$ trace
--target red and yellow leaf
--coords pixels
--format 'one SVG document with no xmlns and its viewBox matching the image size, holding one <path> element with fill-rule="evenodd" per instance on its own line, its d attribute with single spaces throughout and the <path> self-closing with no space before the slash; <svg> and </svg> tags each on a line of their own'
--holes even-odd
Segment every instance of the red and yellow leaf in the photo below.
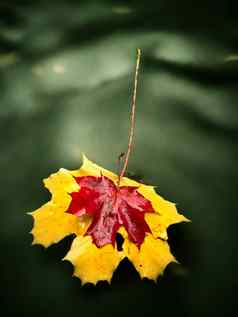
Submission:
<svg viewBox="0 0 238 317">
<path fill-rule="evenodd" d="M 74 275 L 80 278 L 83 284 L 88 282 L 96 284 L 99 280 L 106 280 L 110 283 L 113 273 L 122 259 L 126 257 L 131 261 L 142 278 L 156 279 L 170 262 L 176 261 L 170 252 L 167 240 L 167 229 L 169 225 L 188 220 L 177 212 L 175 204 L 165 200 L 156 193 L 153 186 L 144 185 L 123 176 L 118 187 L 118 176 L 111 172 L 93 163 L 84 156 L 82 165 L 80 169 L 73 171 L 61 169 L 43 182 L 53 196 L 50 201 L 32 213 L 34 224 L 32 231 L 33 237 L 33 244 L 41 244 L 46 247 L 61 240 L 66 236 L 72 234 L 76 236 L 69 251 L 64 259 L 69 261 L 75 266 Z M 116 243 L 116 233 L 121 233 L 124 240 L 122 250 L 118 251 Z"/>
</svg>

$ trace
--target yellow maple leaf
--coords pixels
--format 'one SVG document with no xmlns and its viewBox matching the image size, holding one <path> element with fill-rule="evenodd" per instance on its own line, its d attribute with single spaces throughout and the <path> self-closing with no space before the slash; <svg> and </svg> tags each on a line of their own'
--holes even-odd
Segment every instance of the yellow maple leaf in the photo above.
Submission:
<svg viewBox="0 0 238 317">
<path fill-rule="evenodd" d="M 31 214 L 34 219 L 34 225 L 32 230 L 33 238 L 33 244 L 40 244 L 46 247 L 61 240 L 66 236 L 72 234 L 77 235 L 64 259 L 70 261 L 74 266 L 74 275 L 81 279 L 82 284 L 89 282 L 95 284 L 101 280 L 111 281 L 113 273 L 123 259 L 128 258 L 137 270 L 141 278 L 145 277 L 154 280 L 161 274 L 170 262 L 176 261 L 169 248 L 167 241 L 167 228 L 171 225 L 188 219 L 178 213 L 175 205 L 157 194 L 153 186 L 145 185 L 128 178 L 124 177 L 132 146 L 135 122 L 135 106 L 138 74 L 141 52 L 138 48 L 131 113 L 131 124 L 129 134 L 128 147 L 123 166 L 119 176 L 93 163 L 84 156 L 81 168 L 73 171 L 62 169 L 45 180 L 44 184 L 52 194 L 51 200 Z M 123 239 L 122 250 L 118 247 L 116 238 L 119 233 Z M 120 160 L 124 154 L 119 156 Z"/>
<path fill-rule="evenodd" d="M 32 230 L 33 238 L 33 244 L 40 244 L 46 247 L 58 242 L 65 237 L 72 234 L 77 235 L 64 259 L 70 261 L 74 266 L 74 275 L 80 278 L 83 284 L 89 282 L 95 284 L 101 280 L 111 281 L 112 275 L 122 259 L 128 258 L 138 272 L 140 276 L 155 280 L 164 270 L 167 265 L 176 260 L 170 251 L 167 241 L 167 229 L 170 225 L 189 220 L 178 213 L 175 205 L 157 194 L 153 186 L 145 185 L 125 177 L 121 178 L 119 186 L 117 175 L 93 163 L 84 156 L 81 168 L 73 171 L 62 169 L 44 180 L 45 187 L 51 192 L 51 200 L 40 208 L 30 214 L 34 217 L 34 225 Z M 116 239 L 117 232 L 124 238 L 122 250 L 118 251 Z"/>
</svg>

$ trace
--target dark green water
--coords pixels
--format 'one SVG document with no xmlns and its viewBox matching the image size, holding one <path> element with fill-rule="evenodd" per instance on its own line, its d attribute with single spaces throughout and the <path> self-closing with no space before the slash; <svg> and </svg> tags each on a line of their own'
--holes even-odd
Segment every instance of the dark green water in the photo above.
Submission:
<svg viewBox="0 0 238 317">
<path fill-rule="evenodd" d="M 39 1 L 9 1 L 0 3 L 0 102 L 1 240 L 1 260 L 0 281 L 4 315 L 31 316 L 134 316 L 209 316 L 214 313 L 219 316 L 229 316 L 234 308 L 238 281 L 237 266 L 237 201 L 238 167 L 237 163 L 238 111 L 238 18 L 235 1 L 199 1 Z M 88 286 L 81 288 L 79 280 L 71 278 L 73 267 L 68 263 L 59 261 L 66 253 L 72 240 L 68 238 L 46 250 L 39 246 L 31 247 L 31 234 L 32 220 L 26 213 L 37 208 L 50 198 L 40 181 L 61 167 L 75 169 L 81 165 L 81 151 L 97 163 L 115 171 L 117 156 L 126 149 L 129 108 L 135 60 L 135 49 L 141 47 L 143 53 L 138 95 L 135 145 L 128 172 L 150 184 L 157 185 L 159 193 L 166 198 L 177 203 L 178 209 L 192 220 L 192 224 L 180 224 L 169 229 L 171 250 L 180 262 L 180 266 L 170 265 L 156 284 L 147 280 L 141 281 L 133 267 L 126 262 L 122 263 L 114 275 L 111 286 L 102 282 L 96 287 Z"/>
</svg>

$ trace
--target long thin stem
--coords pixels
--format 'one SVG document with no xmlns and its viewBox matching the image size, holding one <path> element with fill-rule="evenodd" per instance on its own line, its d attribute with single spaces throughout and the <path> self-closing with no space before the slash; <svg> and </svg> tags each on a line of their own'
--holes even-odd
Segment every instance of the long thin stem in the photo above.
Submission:
<svg viewBox="0 0 238 317">
<path fill-rule="evenodd" d="M 134 136 L 135 124 L 135 118 L 136 100 L 137 92 L 138 80 L 138 76 L 140 63 L 141 55 L 141 49 L 138 48 L 137 51 L 137 55 L 135 72 L 134 83 L 134 88 L 133 93 L 131 106 L 130 125 L 129 135 L 128 146 L 124 162 L 123 167 L 119 175 L 118 180 L 118 186 L 119 188 L 120 184 L 121 179 L 124 175 L 128 165 L 130 155 L 132 148 Z"/>
</svg>

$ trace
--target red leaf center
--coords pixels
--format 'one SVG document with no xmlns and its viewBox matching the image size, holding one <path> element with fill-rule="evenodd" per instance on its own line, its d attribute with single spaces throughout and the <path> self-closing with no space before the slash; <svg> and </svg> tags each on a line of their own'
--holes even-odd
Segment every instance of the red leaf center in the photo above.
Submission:
<svg viewBox="0 0 238 317">
<path fill-rule="evenodd" d="M 144 219 L 144 214 L 147 212 L 154 212 L 153 208 L 149 200 L 145 199 L 137 190 L 137 187 L 124 186 L 117 188 L 111 180 L 104 176 L 99 177 L 87 176 L 75 177 L 76 182 L 80 185 L 80 191 L 70 193 L 72 199 L 67 211 L 69 213 L 79 216 L 86 214 L 91 215 L 93 219 L 86 233 L 87 235 L 91 235 L 93 240 L 98 248 L 110 243 L 114 246 L 115 244 L 116 234 L 120 226 L 124 226 L 128 233 L 129 239 L 139 247 L 144 240 L 145 234 L 147 232 L 151 232 L 149 227 Z"/>
</svg>

